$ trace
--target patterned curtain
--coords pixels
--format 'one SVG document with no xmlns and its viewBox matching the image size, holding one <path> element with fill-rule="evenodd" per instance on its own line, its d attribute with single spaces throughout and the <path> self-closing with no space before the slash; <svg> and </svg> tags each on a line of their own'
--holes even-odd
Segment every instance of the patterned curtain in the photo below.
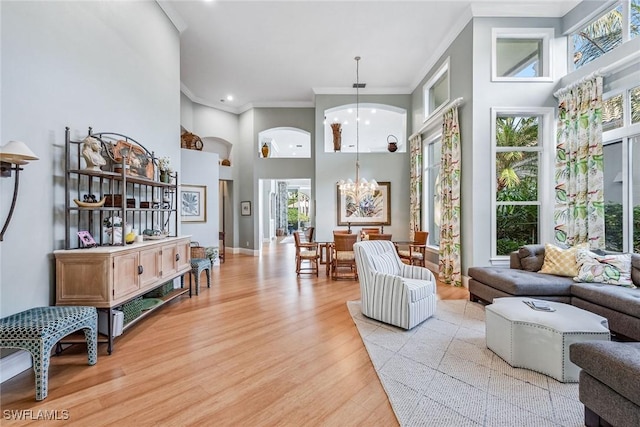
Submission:
<svg viewBox="0 0 640 427">
<path fill-rule="evenodd" d="M 410 232 L 410 240 L 414 240 L 414 232 L 421 229 L 421 209 L 422 187 L 422 139 L 420 135 L 417 135 L 409 139 L 410 159 L 410 204 L 409 208 L 410 216 L 409 220 Z"/>
<path fill-rule="evenodd" d="M 458 108 L 454 107 L 444 113 L 443 118 L 443 126 L 442 149 L 440 169 L 441 179 L 441 189 L 440 193 L 441 207 L 440 241 L 439 250 L 439 278 L 444 282 L 458 287 L 462 286 L 461 276 L 460 237 L 460 195 L 461 143 L 458 119 Z"/>
<path fill-rule="evenodd" d="M 603 167 L 602 126 L 602 77 L 595 77 L 561 94 L 559 98 L 559 113 L 557 133 L 555 180 L 555 241 L 571 246 L 587 242 L 594 249 L 603 249 L 605 245 L 604 226 Z"/>
</svg>

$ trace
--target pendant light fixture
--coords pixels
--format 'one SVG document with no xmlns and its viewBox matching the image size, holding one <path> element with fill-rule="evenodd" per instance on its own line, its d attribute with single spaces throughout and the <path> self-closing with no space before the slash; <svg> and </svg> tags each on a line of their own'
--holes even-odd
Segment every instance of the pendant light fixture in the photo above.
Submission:
<svg viewBox="0 0 640 427">
<path fill-rule="evenodd" d="M 355 59 L 356 63 L 356 82 L 354 86 L 356 89 L 356 148 L 355 181 L 349 179 L 345 181 L 341 179 L 338 184 L 341 193 L 350 195 L 358 201 L 363 197 L 377 190 L 379 186 L 374 178 L 369 181 L 360 176 L 359 149 L 359 90 L 361 86 L 359 80 L 359 62 L 361 57 L 356 55 Z"/>
</svg>

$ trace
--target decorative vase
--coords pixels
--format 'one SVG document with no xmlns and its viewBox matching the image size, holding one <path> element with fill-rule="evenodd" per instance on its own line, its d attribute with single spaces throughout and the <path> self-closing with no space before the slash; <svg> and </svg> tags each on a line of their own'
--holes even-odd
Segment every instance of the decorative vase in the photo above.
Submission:
<svg viewBox="0 0 640 427">
<path fill-rule="evenodd" d="M 393 135 L 389 135 L 387 139 L 388 143 L 388 150 L 389 152 L 393 152 L 397 151 L 398 147 L 397 142 L 398 144 L 398 142 L 397 138 Z"/>
<path fill-rule="evenodd" d="M 341 124 L 339 123 L 332 123 L 331 125 L 333 137 L 333 141 L 334 151 L 341 151 Z"/>
<path fill-rule="evenodd" d="M 170 174 L 166 171 L 161 171 L 160 176 L 160 181 L 164 183 L 169 183 L 170 181 Z"/>
<path fill-rule="evenodd" d="M 263 143 L 261 150 L 263 158 L 267 158 L 269 156 L 269 152 L 270 150 L 268 145 L 266 144 L 268 143 Z"/>
</svg>

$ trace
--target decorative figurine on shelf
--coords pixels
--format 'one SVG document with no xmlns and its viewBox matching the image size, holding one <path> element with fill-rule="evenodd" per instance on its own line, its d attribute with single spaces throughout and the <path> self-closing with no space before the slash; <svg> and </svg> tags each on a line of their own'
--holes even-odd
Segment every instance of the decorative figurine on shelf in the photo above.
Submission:
<svg viewBox="0 0 640 427">
<path fill-rule="evenodd" d="M 265 158 L 269 157 L 270 150 L 269 146 L 266 142 L 262 145 L 261 149 L 262 157 Z"/>
<path fill-rule="evenodd" d="M 330 125 L 332 129 L 334 151 L 341 151 L 341 123 L 333 123 Z"/>
<path fill-rule="evenodd" d="M 172 173 L 171 162 L 170 157 L 167 156 L 160 158 L 158 162 L 158 166 L 160 171 L 160 181 L 164 183 L 170 183 L 171 173 Z"/>
<path fill-rule="evenodd" d="M 117 216 L 111 217 L 106 217 L 103 222 L 103 230 L 107 236 L 106 241 L 111 244 L 116 245 L 122 244 L 123 232 L 123 223 L 122 218 Z"/>
<path fill-rule="evenodd" d="M 393 135 L 389 135 L 387 138 L 388 146 L 388 150 L 389 152 L 393 152 L 397 151 L 398 147 L 398 138 Z"/>
<path fill-rule="evenodd" d="M 101 152 L 102 147 L 101 142 L 97 139 L 93 137 L 87 136 L 83 141 L 82 155 L 85 160 L 86 164 L 86 168 L 84 169 L 91 170 L 100 171 L 102 166 L 106 165 L 106 160 L 102 157 Z"/>
</svg>

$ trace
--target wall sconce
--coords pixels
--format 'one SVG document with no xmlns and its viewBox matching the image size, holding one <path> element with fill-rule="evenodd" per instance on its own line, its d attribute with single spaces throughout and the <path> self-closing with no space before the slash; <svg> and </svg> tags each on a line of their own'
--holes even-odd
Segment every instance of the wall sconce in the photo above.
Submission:
<svg viewBox="0 0 640 427">
<path fill-rule="evenodd" d="M 7 229 L 13 214 L 17 198 L 19 183 L 19 172 L 24 169 L 21 166 L 26 164 L 30 161 L 39 159 L 28 147 L 25 143 L 18 141 L 10 141 L 0 148 L 0 177 L 11 177 L 13 171 L 15 171 L 15 181 L 13 195 L 10 210 L 0 233 L 0 241 L 3 241 L 4 235 Z"/>
</svg>

